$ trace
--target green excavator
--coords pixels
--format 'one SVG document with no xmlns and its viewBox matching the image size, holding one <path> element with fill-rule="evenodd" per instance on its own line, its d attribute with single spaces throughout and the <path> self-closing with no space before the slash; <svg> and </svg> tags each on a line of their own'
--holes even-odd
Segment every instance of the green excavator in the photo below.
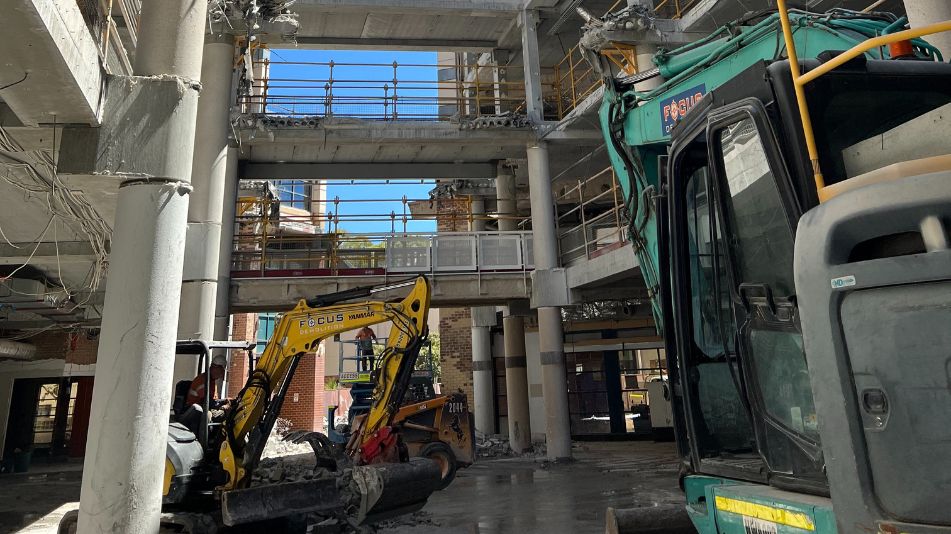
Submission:
<svg viewBox="0 0 951 534">
<path fill-rule="evenodd" d="M 685 47 L 659 53 L 634 73 L 624 73 L 597 47 L 587 52 L 605 79 L 600 119 L 610 159 L 624 192 L 632 239 L 658 324 L 666 342 L 683 488 L 691 527 L 703 534 L 820 533 L 951 533 L 951 526 L 951 278 L 951 66 L 922 36 L 951 29 L 951 21 L 908 30 L 906 18 L 884 13 L 837 10 L 821 14 L 789 9 L 779 0 L 778 10 L 750 14 Z M 600 34 L 594 41 L 612 48 L 611 27 L 651 27 L 649 15 L 633 6 L 599 19 L 588 17 L 586 32 Z"/>
</svg>

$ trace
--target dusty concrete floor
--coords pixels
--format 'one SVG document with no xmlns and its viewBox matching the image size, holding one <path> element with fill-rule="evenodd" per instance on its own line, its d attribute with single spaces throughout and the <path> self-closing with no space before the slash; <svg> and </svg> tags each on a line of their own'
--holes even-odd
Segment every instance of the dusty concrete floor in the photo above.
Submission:
<svg viewBox="0 0 951 534">
<path fill-rule="evenodd" d="M 599 533 L 604 531 L 604 513 L 607 506 L 626 507 L 663 503 L 684 502 L 677 485 L 677 466 L 672 443 L 633 442 L 577 443 L 574 452 L 576 461 L 566 464 L 552 464 L 534 458 L 502 458 L 486 459 L 461 472 L 450 487 L 434 495 L 421 513 L 411 518 L 401 519 L 379 529 L 379 533 L 392 534 L 526 534 L 533 533 L 552 534 Z M 0 476 L 0 532 L 53 533 L 61 515 L 78 504 L 81 473 L 75 465 L 71 464 L 39 472 Z"/>
<path fill-rule="evenodd" d="M 627 507 L 649 505 L 653 503 L 683 503 L 683 496 L 678 487 L 674 444 L 670 443 L 636 442 L 577 443 L 574 452 L 576 461 L 568 464 L 549 464 L 526 458 L 508 458 L 485 460 L 460 473 L 450 487 L 430 498 L 420 517 L 433 523 L 414 525 L 408 520 L 397 521 L 402 525 L 379 529 L 385 534 L 523 534 L 532 533 L 553 534 L 596 533 L 604 532 L 606 507 Z"/>
<path fill-rule="evenodd" d="M 82 463 L 69 463 L 65 464 L 54 464 L 33 468 L 29 473 L 0 475 L 0 533 L 16 532 L 41 533 L 55 533 L 59 520 L 68 510 L 78 508 L 82 471 Z"/>
</svg>

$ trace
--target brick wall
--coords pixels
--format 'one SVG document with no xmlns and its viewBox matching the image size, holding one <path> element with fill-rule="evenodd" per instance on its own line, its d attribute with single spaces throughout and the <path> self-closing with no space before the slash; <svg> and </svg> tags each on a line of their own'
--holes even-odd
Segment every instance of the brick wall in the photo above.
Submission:
<svg viewBox="0 0 951 534">
<path fill-rule="evenodd" d="M 280 416 L 290 421 L 295 429 L 324 431 L 323 422 L 326 412 L 326 406 L 324 390 L 325 372 L 325 357 L 318 357 L 313 353 L 308 353 L 302 357 L 288 390 Z M 228 397 L 235 397 L 247 380 L 247 360 L 245 351 L 232 351 L 227 392 Z M 258 321 L 256 314 L 234 314 L 232 321 L 232 340 L 256 340 Z"/>
<path fill-rule="evenodd" d="M 76 333 L 56 332 L 47 332 L 30 338 L 25 341 L 34 345 L 38 348 L 34 360 L 61 359 L 70 364 L 85 365 L 96 363 L 98 347 L 98 335 L 89 336 L 85 330 Z"/>
<path fill-rule="evenodd" d="M 246 351 L 232 351 L 229 364 L 226 397 L 235 398 L 247 380 L 248 366 Z M 232 319 L 232 328 L 231 341 L 246 341 L 255 340 L 257 331 L 257 316 L 253 314 L 233 314 Z"/>
<path fill-rule="evenodd" d="M 466 308 L 440 309 L 439 329 L 441 348 L 441 364 L 443 392 L 447 393 L 454 392 L 460 389 L 466 393 L 470 407 L 474 407 L 472 375 L 471 326 L 470 310 Z"/>
<path fill-rule="evenodd" d="M 326 409 L 324 390 L 324 366 L 325 358 L 319 357 L 312 353 L 308 353 L 302 357 L 288 390 L 281 412 L 281 417 L 291 421 L 293 429 L 324 431 L 323 425 Z"/>
<path fill-rule="evenodd" d="M 448 198 L 439 198 L 435 200 L 436 204 L 435 209 L 439 215 L 437 222 L 437 232 L 465 232 L 469 231 L 469 225 L 470 205 L 468 199 Z"/>
</svg>

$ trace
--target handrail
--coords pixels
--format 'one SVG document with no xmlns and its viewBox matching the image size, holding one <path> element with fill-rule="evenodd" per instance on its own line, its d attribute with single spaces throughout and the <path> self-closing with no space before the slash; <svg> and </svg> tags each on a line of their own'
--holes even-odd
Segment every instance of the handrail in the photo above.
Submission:
<svg viewBox="0 0 951 534">
<path fill-rule="evenodd" d="M 465 120 L 519 113 L 524 108 L 525 90 L 523 82 L 506 80 L 505 73 L 506 66 L 493 63 L 455 64 L 388 63 L 276 61 L 267 58 L 255 62 L 254 67 L 259 73 L 248 94 L 239 96 L 237 103 L 245 113 L 280 116 L 337 116 L 376 120 Z M 523 120 L 491 121 L 494 126 L 524 126 Z M 551 94 L 556 83 L 547 77 L 543 84 L 546 94 Z M 446 69 L 456 71 L 452 79 L 441 79 L 438 73 Z M 289 73 L 280 67 L 291 67 L 296 69 Z"/>
<path fill-rule="evenodd" d="M 813 177 L 820 203 L 832 197 L 822 192 L 827 188 L 821 171 L 813 127 L 804 91 L 805 85 L 871 49 L 932 34 L 951 30 L 951 20 L 921 27 L 869 38 L 805 74 L 801 71 L 785 0 L 777 0 L 780 19 L 796 97 L 808 153 L 813 172 Z"/>
</svg>

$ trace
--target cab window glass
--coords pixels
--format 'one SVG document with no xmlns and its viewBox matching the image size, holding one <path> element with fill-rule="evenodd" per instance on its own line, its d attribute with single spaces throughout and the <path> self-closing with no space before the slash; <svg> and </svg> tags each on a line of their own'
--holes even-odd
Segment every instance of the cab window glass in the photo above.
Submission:
<svg viewBox="0 0 951 534">
<path fill-rule="evenodd" d="M 787 296 L 794 293 L 793 276 L 793 237 L 782 205 L 780 193 L 768 163 L 763 145 L 752 119 L 746 118 L 719 131 L 719 136 L 725 179 L 729 198 L 727 216 L 733 232 L 730 236 L 730 244 L 736 258 L 739 278 L 742 282 L 767 284 L 777 296 Z"/>
</svg>

